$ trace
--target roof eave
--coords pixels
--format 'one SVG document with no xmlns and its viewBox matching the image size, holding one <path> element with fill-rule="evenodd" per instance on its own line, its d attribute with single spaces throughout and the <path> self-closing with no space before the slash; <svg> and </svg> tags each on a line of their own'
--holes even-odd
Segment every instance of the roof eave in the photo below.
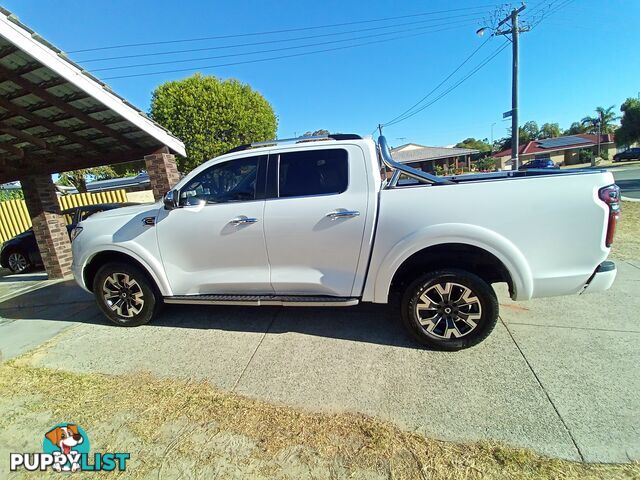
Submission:
<svg viewBox="0 0 640 480">
<path fill-rule="evenodd" d="M 89 77 L 81 70 L 44 45 L 33 38 L 31 34 L 17 23 L 12 21 L 5 14 L 0 14 L 0 34 L 17 47 L 31 56 L 43 65 L 52 70 L 71 83 L 105 105 L 179 155 L 186 156 L 186 151 L 183 142 L 149 119 L 141 112 L 126 104 L 123 100 Z"/>
</svg>

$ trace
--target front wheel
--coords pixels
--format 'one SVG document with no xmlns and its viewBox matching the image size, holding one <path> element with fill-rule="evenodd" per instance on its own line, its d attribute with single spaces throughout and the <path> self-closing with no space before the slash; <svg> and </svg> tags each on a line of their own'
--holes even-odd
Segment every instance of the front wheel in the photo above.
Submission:
<svg viewBox="0 0 640 480">
<path fill-rule="evenodd" d="M 498 302 L 492 287 L 478 276 L 466 271 L 454 269 L 447 269 L 424 274 L 409 285 L 405 291 L 401 305 L 403 323 L 414 338 L 424 345 L 435 349 L 452 351 L 471 347 L 483 341 L 491 332 L 496 325 L 498 314 Z"/>
<path fill-rule="evenodd" d="M 121 326 L 137 326 L 148 323 L 156 314 L 161 302 L 160 296 L 146 274 L 138 267 L 118 262 L 104 264 L 96 273 L 93 284 L 93 291 L 98 305 L 107 318 Z"/>
</svg>

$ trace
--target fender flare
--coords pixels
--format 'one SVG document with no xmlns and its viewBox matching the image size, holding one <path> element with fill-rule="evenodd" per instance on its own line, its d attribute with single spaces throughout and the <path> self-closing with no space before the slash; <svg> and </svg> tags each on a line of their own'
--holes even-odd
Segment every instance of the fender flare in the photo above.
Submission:
<svg viewBox="0 0 640 480">
<path fill-rule="evenodd" d="M 480 248 L 492 254 L 503 263 L 511 277 L 515 291 L 514 297 L 520 300 L 530 299 L 533 292 L 533 282 L 530 267 L 522 252 L 508 239 L 489 229 L 474 225 L 454 223 L 427 226 L 412 233 L 395 244 L 388 252 L 380 263 L 380 267 L 375 276 L 373 299 L 374 303 L 386 303 L 389 291 L 393 277 L 404 261 L 414 254 L 429 247 L 451 243 L 466 244 Z"/>
<path fill-rule="evenodd" d="M 99 254 L 113 252 L 123 254 L 130 257 L 138 262 L 145 270 L 153 280 L 163 296 L 172 296 L 172 291 L 161 264 L 149 254 L 144 256 L 134 251 L 119 244 L 103 244 L 94 246 L 86 257 L 82 265 L 83 284 L 84 282 L 84 275 L 88 264 Z"/>
</svg>

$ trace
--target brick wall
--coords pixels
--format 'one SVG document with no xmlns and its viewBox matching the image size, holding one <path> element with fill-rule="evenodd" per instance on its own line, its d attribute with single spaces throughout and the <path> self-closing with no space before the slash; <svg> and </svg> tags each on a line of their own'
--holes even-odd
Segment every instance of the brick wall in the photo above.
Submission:
<svg viewBox="0 0 640 480">
<path fill-rule="evenodd" d="M 72 258 L 71 253 L 71 247 L 64 219 L 60 214 L 60 209 L 54 186 L 50 175 L 31 175 L 21 179 L 21 182 L 27 208 L 32 219 L 33 228 L 43 263 L 50 279 L 61 278 L 70 274 Z"/>
<path fill-rule="evenodd" d="M 180 179 L 176 164 L 174 154 L 165 153 L 156 154 L 145 156 L 146 169 L 149 175 L 155 201 L 159 199 L 177 183 Z"/>
</svg>

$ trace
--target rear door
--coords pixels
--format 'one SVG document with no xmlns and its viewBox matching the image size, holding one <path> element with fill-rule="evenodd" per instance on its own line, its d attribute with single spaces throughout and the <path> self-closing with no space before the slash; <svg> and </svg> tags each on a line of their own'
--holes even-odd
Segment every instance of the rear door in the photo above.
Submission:
<svg viewBox="0 0 640 480">
<path fill-rule="evenodd" d="M 346 145 L 339 148 L 320 148 L 269 155 L 267 182 L 267 199 L 265 205 L 264 225 L 272 288 L 278 295 L 325 295 L 346 297 L 351 296 L 363 240 L 363 235 L 366 223 L 368 200 L 368 189 L 363 152 L 359 147 Z"/>
</svg>

